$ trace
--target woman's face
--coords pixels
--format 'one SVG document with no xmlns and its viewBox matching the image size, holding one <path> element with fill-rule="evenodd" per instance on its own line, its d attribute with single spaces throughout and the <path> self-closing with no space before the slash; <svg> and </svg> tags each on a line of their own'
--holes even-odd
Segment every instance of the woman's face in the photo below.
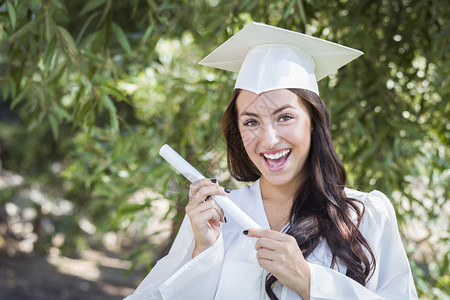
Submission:
<svg viewBox="0 0 450 300">
<path fill-rule="evenodd" d="M 306 107 L 297 95 L 284 88 L 266 92 L 258 95 L 246 90 L 242 90 L 237 99 L 238 125 L 245 149 L 251 160 L 261 173 L 263 179 L 273 185 L 281 186 L 288 184 L 298 184 L 303 177 L 304 167 L 310 148 L 311 136 L 311 124 L 309 114 Z"/>
</svg>

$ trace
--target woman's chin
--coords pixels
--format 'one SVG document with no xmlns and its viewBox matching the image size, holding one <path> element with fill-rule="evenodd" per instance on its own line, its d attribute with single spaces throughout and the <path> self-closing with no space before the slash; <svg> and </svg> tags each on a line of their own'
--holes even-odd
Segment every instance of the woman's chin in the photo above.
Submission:
<svg viewBox="0 0 450 300">
<path fill-rule="evenodd" d="M 297 180 L 294 180 L 294 176 L 290 176 L 287 174 L 282 174 L 278 173 L 278 174 L 270 172 L 269 174 L 264 174 L 263 172 L 262 176 L 263 180 L 270 184 L 270 185 L 277 186 L 285 186 L 293 183 Z"/>
</svg>

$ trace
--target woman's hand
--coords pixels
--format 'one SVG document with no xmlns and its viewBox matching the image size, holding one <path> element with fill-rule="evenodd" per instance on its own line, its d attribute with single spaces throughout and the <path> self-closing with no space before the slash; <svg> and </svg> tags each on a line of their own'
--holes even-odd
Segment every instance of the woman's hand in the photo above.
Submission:
<svg viewBox="0 0 450 300">
<path fill-rule="evenodd" d="M 217 180 L 213 179 L 202 179 L 191 184 L 189 194 L 189 203 L 186 207 L 186 212 L 189 217 L 195 239 L 195 245 L 192 257 L 196 256 L 200 253 L 214 244 L 220 233 L 220 223 L 225 221 L 223 211 L 215 201 L 211 199 L 211 195 L 228 195 L 229 190 L 226 192 L 224 188 L 218 185 Z"/>
<path fill-rule="evenodd" d="M 305 300 L 310 298 L 310 269 L 294 237 L 280 232 L 266 229 L 256 228 L 248 230 L 247 236 L 258 238 L 255 247 L 257 251 L 257 257 L 259 265 L 276 277 L 281 284 L 296 292 Z"/>
</svg>

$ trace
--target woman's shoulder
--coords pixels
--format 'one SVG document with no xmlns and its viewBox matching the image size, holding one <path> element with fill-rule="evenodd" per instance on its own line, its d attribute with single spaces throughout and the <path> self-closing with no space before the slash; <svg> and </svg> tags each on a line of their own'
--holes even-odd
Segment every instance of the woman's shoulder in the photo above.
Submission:
<svg viewBox="0 0 450 300">
<path fill-rule="evenodd" d="M 386 222 L 396 222 L 395 210 L 391 202 L 387 196 L 380 191 L 376 190 L 369 192 L 364 192 L 358 191 L 353 189 L 345 188 L 345 192 L 347 197 L 358 200 L 357 204 L 359 208 L 363 210 L 364 214 L 363 213 L 362 225 L 374 225 L 374 223 L 380 225 Z"/>
</svg>

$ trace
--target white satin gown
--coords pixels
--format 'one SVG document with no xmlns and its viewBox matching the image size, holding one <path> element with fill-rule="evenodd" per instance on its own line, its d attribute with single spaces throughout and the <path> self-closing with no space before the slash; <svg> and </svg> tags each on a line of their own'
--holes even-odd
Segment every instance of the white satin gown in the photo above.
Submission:
<svg viewBox="0 0 450 300">
<path fill-rule="evenodd" d="M 259 266 L 256 258 L 255 239 L 242 234 L 243 229 L 230 218 L 223 225 L 221 234 L 213 245 L 192 259 L 194 239 L 189 220 L 186 216 L 168 255 L 161 259 L 132 294 L 125 300 L 148 299 L 239 300 L 268 299 L 265 288 L 266 271 Z M 310 269 L 310 299 L 396 299 L 400 300 L 418 299 L 409 264 L 400 236 L 393 207 L 388 198 L 379 191 L 365 193 L 345 188 L 348 197 L 360 200 L 365 204 L 365 212 L 360 226 L 360 230 L 372 249 L 376 260 L 376 270 L 365 287 L 346 276 L 346 267 L 338 262 L 332 270 L 330 267 L 332 256 L 326 241 L 322 241 L 307 259 Z M 229 197 L 234 202 L 263 228 L 270 228 L 264 209 L 258 180 L 251 186 L 246 186 L 238 190 L 232 191 Z M 278 298 L 284 300 L 302 299 L 299 295 L 277 282 L 273 289 Z"/>
</svg>

